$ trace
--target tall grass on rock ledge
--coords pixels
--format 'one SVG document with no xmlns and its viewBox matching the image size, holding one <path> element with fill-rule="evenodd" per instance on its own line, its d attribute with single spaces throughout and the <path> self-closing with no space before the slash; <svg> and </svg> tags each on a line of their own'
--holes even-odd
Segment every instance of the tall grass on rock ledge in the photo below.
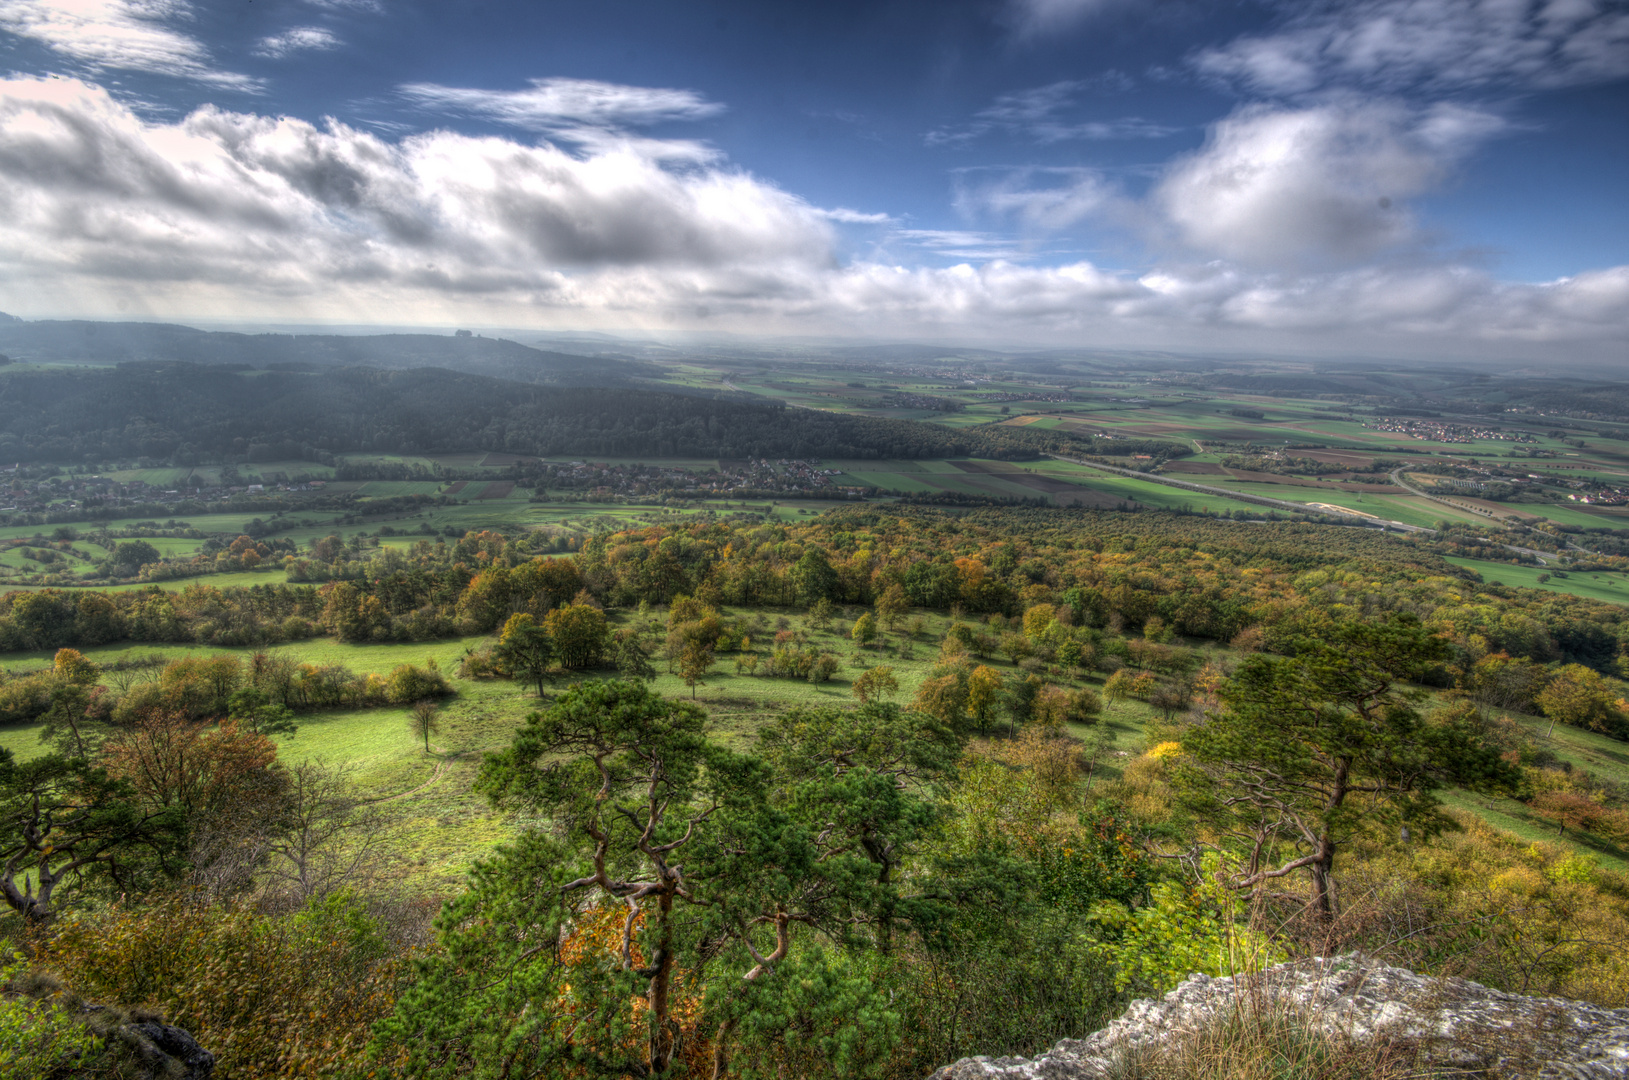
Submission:
<svg viewBox="0 0 1629 1080">
<path fill-rule="evenodd" d="M 1115 1058 L 1104 1080 L 1432 1080 L 1452 1074 L 1424 1066 L 1417 1048 L 1392 1040 L 1357 1041 L 1342 1033 L 1327 1033 L 1308 1023 L 1296 1011 L 1273 1004 L 1260 1005 L 1242 1004 L 1211 1013 L 1197 1028 L 1176 1035 L 1157 1046 L 1125 1047 Z"/>
</svg>

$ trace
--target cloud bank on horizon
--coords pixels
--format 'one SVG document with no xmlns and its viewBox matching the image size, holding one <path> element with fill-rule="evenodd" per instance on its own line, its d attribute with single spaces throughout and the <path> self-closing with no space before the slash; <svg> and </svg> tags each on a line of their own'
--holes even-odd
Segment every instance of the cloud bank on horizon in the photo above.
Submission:
<svg viewBox="0 0 1629 1080">
<path fill-rule="evenodd" d="M 1015 0 L 997 23 L 967 29 L 962 51 L 995 36 L 968 87 L 893 111 L 885 86 L 849 90 L 867 110 L 793 108 L 775 73 L 711 78 L 703 54 L 685 78 L 630 82 L 618 66 L 482 81 L 441 58 L 389 44 L 422 10 L 370 0 L 290 0 L 257 24 L 225 24 L 186 0 L 0 0 L 0 25 L 20 70 L 0 82 L 0 308 L 19 314 L 242 318 L 936 338 L 1021 343 L 1622 359 L 1629 336 L 1629 252 L 1595 236 L 1563 274 L 1512 274 L 1492 249 L 1523 231 L 1478 210 L 1524 179 L 1501 145 L 1547 133 L 1587 159 L 1599 152 L 1604 177 L 1559 178 L 1543 201 L 1597 202 L 1609 216 L 1624 152 L 1569 144 L 1568 94 L 1585 117 L 1629 81 L 1629 9 L 1609 0 L 1355 0 L 1272 7 L 1256 25 L 1211 26 L 1187 9 L 1192 33 L 1151 32 L 1149 10 L 1111 0 Z M 847 139 L 819 156 L 782 129 L 823 125 Z M 574 40 L 617 42 L 634 32 L 613 16 Z M 1116 35 L 1137 45 L 1108 50 L 1119 66 L 1074 41 Z M 404 57 L 359 73 L 347 53 Z M 720 35 L 747 9 L 718 5 Z M 790 30 L 755 29 L 758 51 Z M 330 80 L 309 102 L 289 87 Z"/>
</svg>

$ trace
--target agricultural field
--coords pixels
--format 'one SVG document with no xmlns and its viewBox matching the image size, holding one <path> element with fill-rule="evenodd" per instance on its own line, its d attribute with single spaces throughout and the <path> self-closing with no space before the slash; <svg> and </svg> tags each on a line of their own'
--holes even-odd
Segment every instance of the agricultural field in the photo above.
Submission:
<svg viewBox="0 0 1629 1080">
<path fill-rule="evenodd" d="M 1312 369 L 1272 368 L 1239 379 L 1298 387 L 1292 394 L 1183 387 L 1185 377 L 1148 366 L 1098 359 L 1046 364 L 1049 375 L 1027 373 L 1022 360 L 950 355 L 904 362 L 778 358 L 763 361 L 690 359 L 666 364 L 669 381 L 686 386 L 751 393 L 808 408 L 919 420 L 955 428 L 994 423 L 1040 431 L 1179 442 L 1193 455 L 1164 469 L 1175 475 L 1241 451 L 1344 458 L 1360 470 L 1378 458 L 1502 468 L 1525 483 L 1537 476 L 1544 501 L 1497 502 L 1465 497 L 1446 505 L 1405 492 L 1380 492 L 1384 475 L 1363 476 L 1344 486 L 1316 477 L 1184 476 L 1247 494 L 1341 506 L 1413 525 L 1544 519 L 1569 528 L 1629 527 L 1629 505 L 1566 500 L 1580 485 L 1624 492 L 1616 501 L 1629 504 L 1629 441 L 1533 416 L 1508 417 L 1497 412 L 1456 416 L 1433 398 L 1431 409 L 1411 408 L 1413 396 L 1461 393 L 1499 404 L 1513 399 L 1492 383 L 1450 373 L 1363 369 L 1311 378 Z M 940 491 L 1010 493 L 1010 486 L 1037 487 L 1006 469 L 976 480 L 945 478 L 944 462 L 872 463 L 851 467 L 851 479 L 874 488 L 924 494 Z M 1128 499 L 1147 506 L 1194 505 L 1195 499 L 1134 480 L 1135 488 L 1097 476 L 1074 482 L 1091 494 L 1042 491 L 1058 505 L 1115 505 Z M 1391 393 L 1400 401 L 1395 416 L 1381 406 L 1343 403 L 1342 391 L 1379 401 Z M 1310 395 L 1302 389 L 1315 381 L 1326 393 Z M 1036 474 L 1058 478 L 1058 472 L 1042 464 Z"/>
<path fill-rule="evenodd" d="M 1264 483 L 1232 480 L 1227 478 L 1181 476 L 1182 479 L 1218 486 L 1255 496 L 1310 504 L 1323 503 L 1423 527 L 1432 527 L 1437 520 L 1485 520 L 1467 511 L 1462 511 L 1411 495 L 1398 489 L 1396 495 L 1346 491 L 1338 489 L 1301 487 L 1286 483 Z"/>
<path fill-rule="evenodd" d="M 1331 374 L 1321 395 L 1309 392 L 1307 371 L 1287 369 L 1239 376 L 1240 387 L 1195 388 L 1191 377 L 1151 365 L 1127 370 L 1123 360 L 1050 361 L 1034 366 L 986 353 L 891 361 L 804 356 L 663 360 L 664 383 L 687 389 L 766 397 L 795 406 L 965 428 L 990 425 L 1099 438 L 1090 449 L 1112 463 L 1145 469 L 1149 439 L 1183 448 L 1183 456 L 1153 462 L 1157 476 L 1318 508 L 1320 503 L 1428 529 L 1441 521 L 1497 529 L 1499 523 L 1542 520 L 1567 528 L 1629 528 L 1629 438 L 1534 418 L 1402 409 L 1394 416 L 1339 400 L 1342 390 L 1383 401 L 1382 393 L 1440 393 L 1458 384 L 1450 374 L 1389 371 Z M 726 494 L 686 490 L 681 477 L 742 465 L 706 457 L 559 455 L 550 467 L 586 460 L 612 470 L 637 464 L 660 470 L 671 480 L 664 502 L 623 479 L 603 489 L 579 470 L 559 487 L 533 488 L 539 459 L 501 452 L 395 454 L 347 451 L 333 456 L 333 466 L 295 460 L 236 464 L 235 481 L 271 483 L 296 477 L 324 480 L 316 490 L 283 492 L 286 510 L 178 515 L 187 525 L 226 543 L 260 520 L 256 535 L 305 547 L 326 535 L 380 534 L 392 547 L 482 529 L 513 531 L 546 526 L 578 533 L 692 516 L 747 514 L 782 520 L 801 520 L 846 500 L 809 498 L 733 500 Z M 942 459 L 821 460 L 834 486 L 869 491 L 869 498 L 1040 500 L 1059 507 L 1261 513 L 1257 503 L 1047 458 L 1025 461 Z M 0 549 L 0 583 L 76 583 L 104 554 L 80 544 L 88 559 L 68 552 L 48 569 L 14 551 Z M 223 466 L 167 467 L 145 460 L 105 475 L 165 492 L 185 484 L 220 484 Z M 1524 485 L 1519 502 L 1483 499 L 1469 486 L 1458 492 L 1420 469 L 1449 465 L 1471 480 L 1492 466 Z M 151 538 L 165 558 L 190 558 L 206 539 Z M 1348 473 L 1316 468 L 1307 476 L 1271 464 L 1274 456 L 1310 458 Z M 1411 483 L 1441 496 L 1430 499 L 1388 484 L 1389 462 L 1402 462 Z M 38 541 L 53 531 L 39 526 L 6 526 L 0 540 Z M 1284 395 L 1241 388 L 1252 381 L 1294 387 Z M 416 496 L 451 502 L 410 508 L 388 502 Z M 133 517 L 104 523 L 116 534 L 142 523 Z M 1139 440 L 1117 456 L 1114 439 Z M 1265 463 L 1240 469 L 1240 455 Z M 255 576 L 276 581 L 279 572 L 265 569 Z"/>
</svg>

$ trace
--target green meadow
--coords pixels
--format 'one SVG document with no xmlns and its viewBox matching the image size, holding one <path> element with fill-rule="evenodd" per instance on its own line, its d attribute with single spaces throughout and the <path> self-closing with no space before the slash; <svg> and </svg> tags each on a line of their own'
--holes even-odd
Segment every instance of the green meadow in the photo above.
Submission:
<svg viewBox="0 0 1629 1080">
<path fill-rule="evenodd" d="M 1478 571 L 1486 582 L 1499 582 L 1505 585 L 1539 589 L 1613 603 L 1629 604 L 1629 574 L 1562 570 L 1560 576 L 1555 568 L 1542 568 L 1447 556 L 1445 560 L 1459 566 Z"/>
</svg>

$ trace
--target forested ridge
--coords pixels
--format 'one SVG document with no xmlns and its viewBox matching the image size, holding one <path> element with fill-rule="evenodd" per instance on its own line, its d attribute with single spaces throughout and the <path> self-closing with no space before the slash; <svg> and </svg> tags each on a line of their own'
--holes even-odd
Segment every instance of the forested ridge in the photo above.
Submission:
<svg viewBox="0 0 1629 1080">
<path fill-rule="evenodd" d="M 71 321 L 32 321 L 0 319 L 0 350 L 16 361 L 86 362 L 100 364 L 147 361 L 264 368 L 278 365 L 317 370 L 349 365 L 382 368 L 440 367 L 526 382 L 606 385 L 658 374 L 657 368 L 639 361 L 610 357 L 592 357 L 536 349 L 507 339 L 464 335 L 396 334 L 347 335 L 219 332 L 161 323 Z"/>
<path fill-rule="evenodd" d="M 1062 435 L 996 426 L 957 430 L 912 421 L 859 416 L 648 389 L 535 385 L 434 368 L 395 371 L 358 367 L 310 372 L 242 370 L 192 364 L 132 362 L 107 369 L 0 371 L 0 459 L 20 461 L 76 461 L 138 455 L 194 464 L 205 458 L 309 458 L 314 451 L 426 452 L 493 451 L 536 456 L 595 455 L 666 457 L 911 458 L 957 456 L 1028 458 L 1055 447 L 1090 446 Z"/>
</svg>

